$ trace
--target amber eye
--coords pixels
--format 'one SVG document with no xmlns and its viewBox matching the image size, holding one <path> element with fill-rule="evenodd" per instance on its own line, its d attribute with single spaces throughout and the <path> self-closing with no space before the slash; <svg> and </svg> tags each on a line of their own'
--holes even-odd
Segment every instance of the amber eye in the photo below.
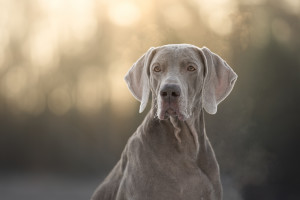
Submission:
<svg viewBox="0 0 300 200">
<path fill-rule="evenodd" d="M 152 69 L 156 72 L 160 72 L 161 70 L 160 66 L 156 66 Z"/>
<path fill-rule="evenodd" d="M 190 71 L 195 71 L 197 69 L 195 67 L 190 65 L 190 66 L 187 67 L 187 70 Z"/>
</svg>

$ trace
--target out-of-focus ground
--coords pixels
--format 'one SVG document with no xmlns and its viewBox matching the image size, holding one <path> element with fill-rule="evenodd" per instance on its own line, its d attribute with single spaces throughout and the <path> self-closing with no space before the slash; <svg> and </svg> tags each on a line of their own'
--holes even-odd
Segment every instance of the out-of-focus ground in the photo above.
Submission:
<svg viewBox="0 0 300 200">
<path fill-rule="evenodd" d="M 99 180 L 96 180 L 84 178 L 74 178 L 66 177 L 50 174 L 38 175 L 34 174 L 11 174 L 9 175 L 2 175 L 0 182 L 0 189 L 1 199 L 8 200 L 14 200 L 18 199 L 31 200 L 35 199 L 52 200 L 54 199 L 59 200 L 64 200 L 69 199 L 76 200 L 89 199 L 95 187 L 99 182 Z"/>
<path fill-rule="evenodd" d="M 78 176 L 73 177 L 56 174 L 49 173 L 45 174 L 28 174 L 22 173 L 20 174 L 1 174 L 0 189 L 1 199 L 10 200 L 14 200 L 18 199 L 29 200 L 37 199 L 48 200 L 63 200 L 70 199 L 75 200 L 90 199 L 91 196 L 96 188 L 103 179 L 97 179 L 90 177 L 82 177 Z M 237 191 L 235 187 L 229 179 L 223 179 L 224 187 L 224 199 L 241 199 L 241 194 Z"/>
<path fill-rule="evenodd" d="M 153 0 L 25 0 L 0 0 L 0 199 L 88 199 L 93 191 L 118 160 L 127 140 L 144 118 L 146 112 L 138 114 L 138 103 L 131 95 L 123 79 L 127 71 L 136 60 L 152 46 L 158 46 L 171 43 L 190 43 L 201 47 L 206 46 L 226 60 L 239 76 L 233 91 L 219 107 L 216 115 L 206 116 L 207 132 L 216 154 L 221 169 L 225 200 L 251 200 L 255 199 L 272 200 L 291 200 L 300 199 L 299 185 L 300 153 L 299 117 L 300 107 L 300 0 L 294 0 Z"/>
</svg>

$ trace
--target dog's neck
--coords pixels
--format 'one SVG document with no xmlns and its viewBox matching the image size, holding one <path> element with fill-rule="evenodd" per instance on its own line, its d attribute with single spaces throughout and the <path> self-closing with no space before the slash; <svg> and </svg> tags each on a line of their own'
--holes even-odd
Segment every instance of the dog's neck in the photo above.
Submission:
<svg viewBox="0 0 300 200">
<path fill-rule="evenodd" d="M 173 127 L 174 133 L 174 135 L 177 140 L 179 147 L 182 141 L 182 134 L 190 134 L 193 138 L 195 144 L 196 150 L 196 152 L 199 152 L 200 146 L 204 148 L 205 148 L 206 144 L 206 135 L 204 117 L 204 110 L 202 109 L 195 109 L 190 117 L 184 121 L 180 121 L 177 117 L 169 117 L 168 119 L 162 120 L 166 123 Z M 159 120 L 157 117 L 157 108 L 152 100 L 152 105 L 151 109 L 149 113 L 149 117 L 153 120 Z M 202 106 L 201 102 L 198 103 L 199 107 L 197 108 L 202 108 Z M 183 130 L 188 130 L 188 133 L 183 133 Z"/>
</svg>

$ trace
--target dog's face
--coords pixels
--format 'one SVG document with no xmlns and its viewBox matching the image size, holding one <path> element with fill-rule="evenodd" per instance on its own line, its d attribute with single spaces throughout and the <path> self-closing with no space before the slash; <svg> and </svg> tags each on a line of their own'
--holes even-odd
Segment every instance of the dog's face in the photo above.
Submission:
<svg viewBox="0 0 300 200">
<path fill-rule="evenodd" d="M 218 104 L 228 96 L 234 86 L 237 76 L 224 60 L 205 47 L 201 48 L 187 44 L 176 44 L 172 45 L 167 45 L 150 49 L 134 64 L 126 75 L 125 79 L 131 92 L 135 98 L 141 102 L 140 109 L 140 113 L 144 110 L 148 101 L 150 92 L 152 91 L 153 105 L 157 112 L 157 116 L 161 121 L 170 117 L 178 117 L 179 120 L 186 120 L 193 116 L 193 111 L 202 109 L 202 107 L 210 114 L 216 114 Z"/>
<path fill-rule="evenodd" d="M 198 106 L 201 99 L 201 92 L 203 84 L 204 72 L 205 72 L 203 63 L 197 49 L 192 47 L 160 47 L 162 48 L 157 48 L 154 56 L 151 61 L 149 68 L 150 78 L 150 88 L 152 92 L 152 98 L 154 98 L 154 103 L 157 108 L 157 117 L 161 120 L 167 119 L 169 117 L 178 117 L 179 120 L 186 120 L 192 115 L 194 108 Z"/>
</svg>

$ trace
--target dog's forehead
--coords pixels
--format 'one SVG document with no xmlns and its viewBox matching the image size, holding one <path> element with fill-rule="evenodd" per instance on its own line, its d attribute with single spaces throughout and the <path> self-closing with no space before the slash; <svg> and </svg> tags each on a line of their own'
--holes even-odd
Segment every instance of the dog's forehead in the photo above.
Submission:
<svg viewBox="0 0 300 200">
<path fill-rule="evenodd" d="M 194 46 L 180 45 L 165 45 L 167 46 L 162 46 L 157 48 L 156 53 L 153 59 L 153 60 L 157 62 L 176 61 L 182 62 L 183 61 L 192 61 L 196 62 L 200 61 L 200 57 L 197 52 L 196 48 L 192 47 Z"/>
</svg>

